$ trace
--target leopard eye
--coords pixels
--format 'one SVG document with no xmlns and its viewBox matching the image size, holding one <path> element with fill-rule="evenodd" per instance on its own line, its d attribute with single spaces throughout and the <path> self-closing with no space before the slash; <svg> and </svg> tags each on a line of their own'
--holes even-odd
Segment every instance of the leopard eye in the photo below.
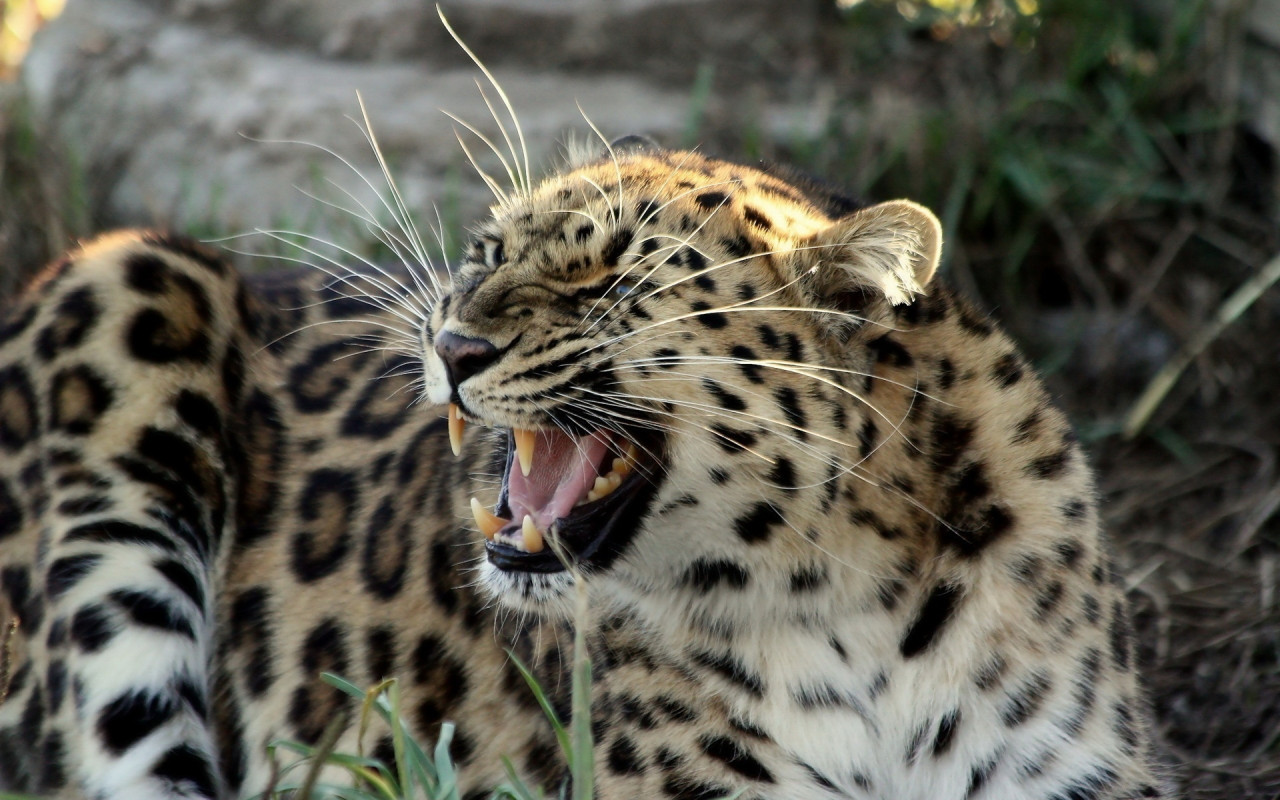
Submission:
<svg viewBox="0 0 1280 800">
<path fill-rule="evenodd" d="M 624 277 L 615 282 L 610 289 L 610 293 L 617 298 L 624 298 L 633 292 L 638 285 L 639 281 L 629 278 Z"/>
</svg>

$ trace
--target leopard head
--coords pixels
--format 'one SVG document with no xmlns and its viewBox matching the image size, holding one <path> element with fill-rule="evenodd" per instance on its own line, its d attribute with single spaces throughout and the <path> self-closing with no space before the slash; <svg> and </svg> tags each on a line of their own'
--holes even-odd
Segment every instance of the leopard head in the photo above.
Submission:
<svg viewBox="0 0 1280 800">
<path fill-rule="evenodd" d="M 503 601 L 523 607 L 554 605 L 577 580 L 611 582 L 616 593 L 676 593 L 789 569 L 813 557 L 816 533 L 798 522 L 820 516 L 840 480 L 865 460 L 857 436 L 864 419 L 879 413 L 862 395 L 868 349 L 861 344 L 892 326 L 893 310 L 927 289 L 938 262 L 942 230 L 932 212 L 905 200 L 861 207 L 808 179 L 645 145 L 612 148 L 604 157 L 582 163 L 497 206 L 483 224 L 421 332 L 426 394 L 433 403 L 450 404 L 454 419 L 493 428 L 497 485 L 477 482 L 476 523 L 487 539 L 482 581 Z"/>
</svg>

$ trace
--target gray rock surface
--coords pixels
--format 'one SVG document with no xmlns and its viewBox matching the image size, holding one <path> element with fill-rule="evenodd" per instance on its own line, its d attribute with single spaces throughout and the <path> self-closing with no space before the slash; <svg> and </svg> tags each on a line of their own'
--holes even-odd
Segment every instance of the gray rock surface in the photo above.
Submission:
<svg viewBox="0 0 1280 800">
<path fill-rule="evenodd" d="M 502 142 L 475 82 L 483 77 L 443 28 L 432 4 L 411 0 L 267 0 L 71 0 L 62 15 L 38 34 L 21 75 L 39 118 L 64 140 L 86 173 L 101 225 L 160 224 L 200 233 L 248 231 L 260 227 L 315 228 L 320 209 L 304 190 L 350 206 L 344 188 L 366 205 L 377 203 L 361 176 L 380 182 L 376 162 L 360 128 L 357 92 L 364 98 L 373 128 L 409 204 L 422 217 L 432 218 L 434 204 L 449 223 L 471 221 L 492 199 L 470 168 L 455 136 L 460 131 L 483 168 L 506 182 L 500 162 L 441 110 L 447 109 Z M 493 70 L 517 109 L 535 173 L 546 167 L 569 131 L 591 136 L 577 106 L 609 137 L 645 133 L 668 143 L 680 143 L 691 114 L 689 88 L 703 62 L 753 75 L 770 69 L 767 50 L 777 55 L 800 46 L 815 22 L 811 3 L 782 4 L 761 0 L 472 0 L 445 6 L 455 27 Z M 691 54 L 710 29 L 724 23 L 739 34 L 714 38 L 726 62 L 708 62 L 716 53 Z M 801 110 L 774 107 L 765 118 L 793 127 Z"/>
<path fill-rule="evenodd" d="M 344 189 L 368 206 L 378 201 L 361 176 L 379 182 L 377 164 L 358 124 L 357 91 L 364 97 L 372 124 L 407 201 L 421 219 L 434 220 L 434 205 L 453 231 L 482 214 L 492 197 L 468 164 L 455 136 L 460 127 L 440 110 L 447 109 L 501 140 L 475 82 L 483 77 L 446 32 L 431 1 L 404 0 L 69 0 L 64 13 L 38 34 L 21 75 L 40 124 L 65 145 L 84 178 L 95 226 L 153 224 L 209 235 L 275 226 L 330 232 L 344 223 L 319 224 L 323 207 L 303 192 L 345 203 Z M 536 174 L 552 163 L 568 131 L 591 137 L 578 104 L 608 138 L 642 132 L 670 145 L 700 144 L 724 130 L 742 134 L 728 140 L 800 141 L 829 125 L 838 104 L 845 125 L 851 120 L 849 97 L 876 128 L 909 127 L 913 111 L 928 100 L 933 63 L 901 54 L 902 74 L 873 82 L 832 67 L 840 61 L 823 26 L 836 14 L 831 0 L 453 0 L 442 4 L 453 25 L 502 82 L 518 112 Z M 1240 83 L 1241 116 L 1274 149 L 1280 141 L 1280 0 L 1253 0 L 1247 24 L 1247 67 Z M 463 133 L 484 170 L 501 177 L 503 168 L 481 143 Z M 713 71 L 715 90 L 708 95 L 697 88 Z M 708 124 L 692 139 L 695 117 Z"/>
</svg>

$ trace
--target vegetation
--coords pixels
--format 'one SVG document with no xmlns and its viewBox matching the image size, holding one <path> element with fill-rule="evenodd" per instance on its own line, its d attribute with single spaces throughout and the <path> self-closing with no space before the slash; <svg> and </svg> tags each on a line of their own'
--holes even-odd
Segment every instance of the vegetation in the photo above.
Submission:
<svg viewBox="0 0 1280 800">
<path fill-rule="evenodd" d="M 66 0 L 0 0 L 0 80 L 10 77 L 16 70 L 27 50 L 31 38 L 44 22 L 59 15 Z"/>
<path fill-rule="evenodd" d="M 315 746 L 289 741 L 276 741 L 268 747 L 278 767 L 281 751 L 299 756 L 277 773 L 269 790 L 253 800 L 459 800 L 458 771 L 448 751 L 455 726 L 445 722 L 432 749 L 415 739 L 401 716 L 398 681 L 390 678 L 366 691 L 337 676 L 325 673 L 322 680 L 361 702 L 356 754 L 338 752 L 336 744 L 351 722 L 344 718 L 335 719 Z M 509 652 L 554 731 L 569 770 L 569 784 L 558 789 L 561 800 L 590 800 L 594 795 L 594 763 L 591 718 L 591 667 L 587 656 L 584 632 L 588 616 L 585 588 L 579 583 L 571 685 L 571 719 L 563 722 L 531 670 L 515 654 Z M 508 781 L 494 790 L 490 800 L 543 800 L 543 787 L 529 786 L 509 760 L 503 759 Z M 363 742 L 374 712 L 391 729 L 393 757 L 391 763 L 363 754 Z M 348 779 L 340 783 L 322 781 L 321 774 L 325 767 L 334 767 Z"/>
</svg>

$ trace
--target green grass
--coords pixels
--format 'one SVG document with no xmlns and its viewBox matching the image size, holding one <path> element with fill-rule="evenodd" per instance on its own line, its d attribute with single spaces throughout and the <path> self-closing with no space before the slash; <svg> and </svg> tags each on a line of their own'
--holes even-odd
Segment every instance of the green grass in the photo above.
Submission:
<svg viewBox="0 0 1280 800">
<path fill-rule="evenodd" d="M 902 51 L 950 52 L 933 72 L 910 73 L 929 84 L 903 87 L 918 99 L 907 118 L 875 116 L 865 96 L 844 97 L 819 132 L 783 143 L 777 155 L 868 197 L 911 197 L 937 209 L 945 224 L 952 268 L 962 271 L 992 305 L 1005 304 L 1043 289 L 1043 278 L 1028 274 L 1028 264 L 1052 250 L 1061 291 L 1078 294 L 1095 308 L 1112 303 L 1113 287 L 1094 261 L 1103 227 L 1120 220 L 1213 209 L 1222 189 L 1213 179 L 1223 165 L 1213 141 L 1229 133 L 1239 115 L 1217 86 L 1226 56 L 1215 38 L 1227 21 L 1205 0 L 1140 4 L 1095 0 L 1047 0 L 1037 5 L 1010 1 L 886 3 L 866 0 L 846 10 L 842 36 L 853 71 L 898 87 L 911 64 Z"/>
<path fill-rule="evenodd" d="M 1181 307 L 1189 280 L 1214 286 L 1220 304 L 1238 287 L 1245 287 L 1266 258 L 1242 259 L 1239 254 L 1274 247 L 1276 199 L 1267 193 L 1267 174 L 1239 166 L 1250 159 L 1239 100 L 1247 31 L 1235 9 L 1205 0 L 1039 0 L 865 0 L 846 4 L 838 37 L 852 85 L 880 90 L 842 91 L 819 129 L 778 142 L 763 156 L 796 165 L 866 198 L 909 197 L 936 209 L 945 227 L 944 269 L 950 282 L 997 315 L 1024 345 L 1044 373 L 1079 371 L 1079 352 L 1099 326 L 1133 326 L 1181 343 L 1224 332 L 1209 319 L 1189 319 L 1171 330 L 1169 307 Z M 1101 438 L 1135 434 L 1138 419 L 1161 421 L 1150 400 L 1140 400 L 1142 371 L 1122 370 L 1105 389 L 1115 406 L 1095 404 L 1086 423 Z M 1174 431 L 1152 429 L 1154 442 L 1167 449 L 1179 438 Z M 1043 323 L 1049 313 L 1069 321 L 1051 330 Z"/>
</svg>

